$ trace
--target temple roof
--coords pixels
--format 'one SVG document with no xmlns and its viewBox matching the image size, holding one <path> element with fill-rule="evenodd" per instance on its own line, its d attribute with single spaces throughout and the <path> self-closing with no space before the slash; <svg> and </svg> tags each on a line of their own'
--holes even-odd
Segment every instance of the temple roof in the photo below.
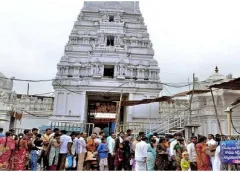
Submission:
<svg viewBox="0 0 240 172">
<path fill-rule="evenodd" d="M 4 90 L 7 91 L 5 90 L 11 91 L 13 87 L 13 81 L 12 81 L 9 79 L 4 79 L 7 78 L 4 74 L 0 72 L 0 90 Z"/>
<path fill-rule="evenodd" d="M 2 73 L 0 71 L 0 79 L 5 78 L 7 77 Z"/>
<path fill-rule="evenodd" d="M 83 6 L 82 11 L 92 11 L 97 12 L 102 9 L 109 10 L 121 10 L 125 12 L 126 13 L 135 13 L 140 14 L 139 7 L 139 2 L 137 1 L 85 1 Z"/>
<path fill-rule="evenodd" d="M 218 67 L 215 68 L 215 73 L 209 76 L 205 81 L 212 82 L 213 82 L 225 79 L 226 77 L 223 75 L 219 73 Z"/>
</svg>

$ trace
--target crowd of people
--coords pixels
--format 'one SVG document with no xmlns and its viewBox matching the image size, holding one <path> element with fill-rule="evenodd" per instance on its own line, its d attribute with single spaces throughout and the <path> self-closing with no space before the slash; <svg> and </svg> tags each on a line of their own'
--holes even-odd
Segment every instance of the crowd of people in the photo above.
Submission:
<svg viewBox="0 0 240 172">
<path fill-rule="evenodd" d="M 125 132 L 121 132 L 117 135 L 113 132 L 107 138 L 104 132 L 94 133 L 89 136 L 84 132 L 79 133 L 75 132 L 68 133 L 67 131 L 56 128 L 52 131 L 49 127 L 42 136 L 38 133 L 38 129 L 34 128 L 31 130 L 26 129 L 24 132 L 17 135 L 14 134 L 14 129 L 2 134 L 2 130 L 0 127 L 0 171 L 5 170 L 18 171 L 29 170 L 34 171 L 38 170 L 49 171 L 65 171 L 88 171 L 92 170 L 109 171 L 182 171 L 219 171 L 221 164 L 220 159 L 219 136 L 215 137 L 210 134 L 207 139 L 205 136 L 192 136 L 188 143 L 185 142 L 182 133 L 177 133 L 173 135 L 167 135 L 164 137 L 159 137 L 157 133 L 145 135 L 142 131 L 134 138 L 130 129 Z"/>
</svg>

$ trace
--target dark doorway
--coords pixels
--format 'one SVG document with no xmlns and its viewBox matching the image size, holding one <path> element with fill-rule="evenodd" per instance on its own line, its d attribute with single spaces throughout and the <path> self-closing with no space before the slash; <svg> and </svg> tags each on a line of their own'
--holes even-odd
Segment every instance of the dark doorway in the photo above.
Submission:
<svg viewBox="0 0 240 172">
<path fill-rule="evenodd" d="M 108 37 L 107 35 L 107 46 L 114 46 L 114 36 L 109 35 Z"/>
<path fill-rule="evenodd" d="M 105 66 L 104 67 L 104 78 L 114 78 L 114 66 L 107 65 Z"/>
<path fill-rule="evenodd" d="M 109 16 L 109 22 L 114 22 L 114 16 Z"/>
</svg>

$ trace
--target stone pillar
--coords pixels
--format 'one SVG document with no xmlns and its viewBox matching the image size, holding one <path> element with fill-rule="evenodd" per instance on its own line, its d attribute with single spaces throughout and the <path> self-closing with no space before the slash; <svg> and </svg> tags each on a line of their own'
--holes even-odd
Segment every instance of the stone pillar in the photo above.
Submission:
<svg viewBox="0 0 240 172">
<path fill-rule="evenodd" d="M 83 91 L 81 95 L 79 103 L 80 103 L 79 106 L 79 111 L 80 117 L 79 115 L 80 121 L 88 122 L 87 121 L 87 112 L 86 114 L 87 110 L 85 109 L 89 108 L 87 106 L 87 96 L 86 91 Z"/>
<path fill-rule="evenodd" d="M 126 122 L 132 122 L 132 121 L 133 107 L 131 106 L 129 106 L 127 107 L 126 120 L 127 118 Z M 129 93 L 128 101 L 129 100 L 133 100 L 134 98 L 134 97 L 133 93 Z"/>
</svg>

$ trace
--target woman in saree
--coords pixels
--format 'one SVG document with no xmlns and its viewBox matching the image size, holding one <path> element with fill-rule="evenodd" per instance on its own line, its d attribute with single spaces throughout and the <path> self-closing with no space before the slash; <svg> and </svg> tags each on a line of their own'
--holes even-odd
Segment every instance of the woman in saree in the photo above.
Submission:
<svg viewBox="0 0 240 172">
<path fill-rule="evenodd" d="M 206 154 L 206 150 L 207 144 L 206 145 L 207 138 L 205 136 L 201 136 L 198 141 L 198 143 L 195 148 L 197 156 L 196 158 L 197 164 L 197 170 L 200 171 L 211 171 L 210 164 L 210 157 Z"/>
<path fill-rule="evenodd" d="M 159 143 L 157 146 L 156 152 L 157 152 L 156 160 L 156 164 L 155 169 L 157 171 L 163 171 L 167 170 L 169 163 L 168 158 L 167 147 L 165 143 L 165 138 L 160 138 Z"/>
<path fill-rule="evenodd" d="M 181 165 L 182 153 L 186 151 L 187 151 L 187 149 L 184 142 L 184 139 L 179 139 L 176 141 L 178 141 L 174 149 L 176 150 L 176 171 L 181 171 Z"/>
<path fill-rule="evenodd" d="M 154 171 L 156 158 L 156 149 L 155 151 L 156 145 L 156 139 L 151 139 L 150 142 L 148 149 L 147 158 L 147 171 Z"/>
<path fill-rule="evenodd" d="M 53 171 L 56 171 L 57 167 L 58 161 L 60 150 L 60 134 L 55 134 L 53 140 L 52 138 L 50 143 L 48 153 L 49 151 L 49 169 Z"/>
<path fill-rule="evenodd" d="M 28 148 L 28 143 L 25 139 L 24 141 L 23 138 L 24 134 L 20 133 L 19 135 L 18 133 L 18 138 L 19 139 L 15 140 L 15 149 L 14 153 L 12 157 L 12 164 L 13 162 L 12 170 L 17 171 L 21 171 L 25 170 L 26 163 L 26 159 Z"/>
<path fill-rule="evenodd" d="M 10 169 L 9 168 L 9 164 L 10 158 L 12 154 L 14 149 L 15 149 L 15 143 L 13 138 L 13 134 L 10 132 L 6 132 L 5 137 L 1 137 L 0 140 L 0 171 L 7 170 L 12 170 Z"/>
</svg>

